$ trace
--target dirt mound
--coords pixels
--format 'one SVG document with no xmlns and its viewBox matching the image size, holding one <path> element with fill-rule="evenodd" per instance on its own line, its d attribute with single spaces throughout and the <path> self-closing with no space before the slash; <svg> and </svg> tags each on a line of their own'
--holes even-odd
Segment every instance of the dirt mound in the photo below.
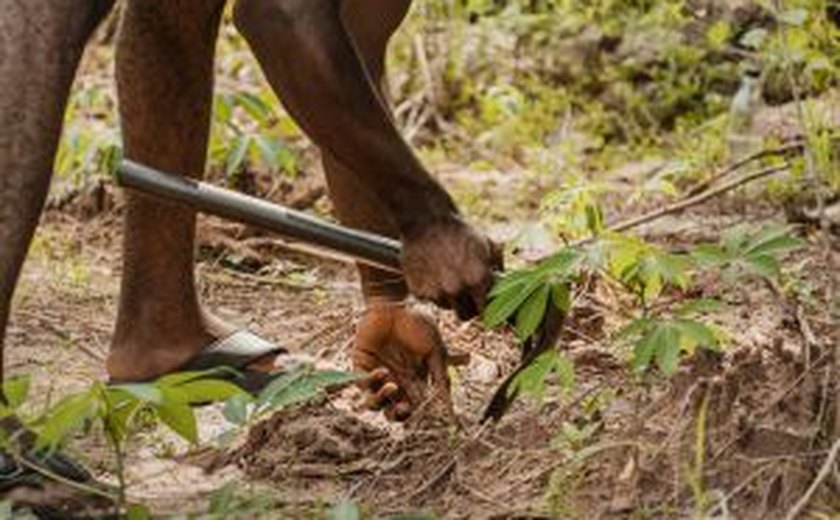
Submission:
<svg viewBox="0 0 840 520">
<path fill-rule="evenodd" d="M 832 439 L 823 438 L 832 411 L 831 345 L 815 345 L 803 350 L 800 330 L 784 310 L 768 302 L 761 312 L 753 312 L 750 327 L 742 326 L 736 339 L 740 346 L 724 352 L 703 352 L 687 360 L 676 375 L 667 382 L 653 378 L 650 385 L 640 385 L 617 353 L 596 344 L 579 344 L 568 351 L 578 367 L 578 381 L 573 396 L 550 392 L 541 408 L 522 400 L 499 425 L 483 425 L 462 416 L 460 425 L 419 423 L 396 427 L 320 403 L 280 413 L 255 426 L 244 443 L 216 462 L 238 465 L 250 479 L 267 482 L 284 494 L 290 506 L 349 499 L 380 515 L 422 511 L 449 518 L 619 518 L 634 511 L 648 511 L 654 519 L 705 513 L 742 519 L 782 517 L 805 492 L 823 462 Z M 483 387 L 461 398 L 461 409 L 475 413 L 488 391 Z M 814 504 L 831 505 L 830 489 L 818 493 Z M 816 330 L 823 338 L 831 331 Z"/>
<path fill-rule="evenodd" d="M 235 464 L 250 478 L 270 483 L 282 492 L 290 507 L 326 500 L 352 500 L 383 514 L 390 512 L 427 511 L 450 517 L 486 518 L 525 515 L 537 504 L 556 460 L 546 456 L 542 450 L 549 449 L 550 435 L 534 414 L 518 414 L 495 428 L 473 425 L 463 428 L 439 421 L 429 420 L 400 427 L 374 425 L 360 417 L 322 403 L 279 413 L 253 427 L 242 445 L 216 458 L 212 468 Z"/>
</svg>

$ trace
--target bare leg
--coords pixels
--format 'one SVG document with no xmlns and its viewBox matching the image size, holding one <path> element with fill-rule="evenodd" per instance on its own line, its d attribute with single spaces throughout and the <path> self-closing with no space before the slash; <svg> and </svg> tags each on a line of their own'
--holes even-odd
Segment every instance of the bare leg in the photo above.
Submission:
<svg viewBox="0 0 840 520">
<path fill-rule="evenodd" d="M 0 0 L 0 133 L 0 353 L 2 348 L 13 292 L 48 189 L 68 93 L 83 49 L 92 31 L 112 6 L 112 0 Z"/>
<path fill-rule="evenodd" d="M 331 197 L 342 222 L 351 226 L 397 237 L 404 231 L 383 193 L 406 188 L 412 181 L 404 177 L 397 179 L 376 173 L 376 162 L 382 155 L 402 154 L 408 150 L 393 126 L 381 88 L 387 43 L 410 7 L 410 0 L 345 0 L 341 2 L 340 23 L 335 27 L 331 7 L 339 4 L 318 0 L 300 12 L 277 0 L 240 0 L 239 26 L 249 40 L 272 84 L 297 118 L 321 147 Z M 384 408 L 387 416 L 404 420 L 415 407 L 429 397 L 429 382 L 447 401 L 449 389 L 445 366 L 445 347 L 434 324 L 427 316 L 400 304 L 409 291 L 402 277 L 360 265 L 363 289 L 369 306 L 357 327 L 353 356 L 355 367 L 373 374 L 363 385 L 369 390 L 368 403 L 371 408 Z M 318 76 L 328 71 L 320 61 L 303 61 L 298 68 L 282 66 L 295 54 L 318 53 L 307 48 L 306 38 L 320 35 L 345 51 L 339 63 L 348 68 L 343 76 L 322 78 L 323 89 L 315 93 L 299 90 L 310 75 Z M 339 111 L 328 102 L 336 91 L 343 92 L 346 102 L 376 129 L 372 131 L 363 124 L 351 124 L 352 132 L 371 133 L 372 140 L 358 144 L 351 150 L 335 145 L 350 136 L 339 127 L 325 128 L 331 118 L 341 118 Z M 297 44 L 276 36 L 284 30 L 299 31 L 303 39 Z M 287 26 L 283 16 L 301 16 L 303 27 Z M 411 204 L 399 209 L 404 221 L 410 221 Z M 409 151 L 404 160 L 420 167 Z M 322 16 L 307 19 L 310 7 Z M 420 187 L 427 173 L 417 173 Z M 423 198 L 421 186 L 412 197 Z M 347 45 L 341 44 L 341 33 L 346 33 Z M 444 193 L 442 205 L 448 206 L 448 196 Z M 360 73 L 362 77 L 348 78 L 353 73 Z"/>
<path fill-rule="evenodd" d="M 344 0 L 342 12 L 343 20 L 373 83 L 377 87 L 380 97 L 385 100 L 383 89 L 385 56 L 389 39 L 399 26 L 411 5 L 411 0 Z M 373 192 L 357 181 L 363 176 L 354 174 L 351 169 L 345 166 L 326 149 L 322 149 L 323 162 L 332 200 L 339 218 L 345 225 L 393 237 L 399 237 L 399 230 L 383 205 Z M 368 267 L 359 265 L 363 291 L 367 300 L 401 301 L 408 295 L 408 289 L 402 276 Z"/>
<path fill-rule="evenodd" d="M 415 296 L 455 308 L 459 316 L 465 319 L 474 315 L 482 306 L 500 259 L 489 240 L 479 234 L 464 221 L 451 198 L 425 169 L 399 134 L 359 55 L 349 34 L 342 8 L 347 8 L 347 0 L 239 0 L 234 13 L 237 26 L 249 42 L 269 81 L 303 129 L 322 149 L 326 149 L 354 175 L 357 183 L 374 194 L 400 232 L 404 245 L 401 261 L 408 287 Z M 383 25 L 381 12 L 360 4 L 357 10 L 368 28 Z"/>
<path fill-rule="evenodd" d="M 204 170 L 211 111 L 214 49 L 224 0 L 128 0 L 117 55 L 117 77 L 126 156 L 165 171 L 198 177 Z M 231 332 L 201 311 L 195 287 L 193 270 L 194 212 L 140 195 L 129 195 L 126 214 L 122 286 L 116 330 L 108 362 L 108 371 L 112 378 L 128 380 L 143 379 L 177 369 L 217 337 Z"/>
</svg>

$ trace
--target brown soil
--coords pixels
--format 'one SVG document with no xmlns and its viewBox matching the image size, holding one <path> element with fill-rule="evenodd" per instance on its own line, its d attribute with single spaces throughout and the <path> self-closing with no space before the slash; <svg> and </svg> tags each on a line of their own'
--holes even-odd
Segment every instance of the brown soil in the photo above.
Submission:
<svg viewBox="0 0 840 520">
<path fill-rule="evenodd" d="M 826 458 L 837 390 L 829 360 L 838 337 L 827 302 L 838 275 L 826 268 L 826 253 L 838 256 L 837 243 L 829 253 L 816 243 L 790 261 L 812 300 L 797 302 L 756 281 L 725 293 L 731 310 L 718 318 L 732 339 L 722 354 L 701 354 L 686 362 L 669 382 L 653 377 L 639 383 L 627 370 L 626 353 L 607 340 L 616 324 L 596 313 L 599 302 L 611 295 L 595 291 L 570 324 L 561 344 L 577 365 L 577 383 L 568 396 L 550 388 L 542 407 L 522 399 L 498 425 L 480 425 L 477 420 L 493 389 L 519 358 L 512 338 L 439 314 L 440 325 L 450 346 L 473 353 L 469 366 L 452 370 L 458 423 L 437 424 L 421 416 L 404 426 L 387 424 L 380 416 L 356 410 L 354 389 L 306 407 L 280 412 L 257 425 L 234 447 L 201 457 L 201 466 L 215 471 L 202 476 L 193 457 L 172 457 L 185 448 L 168 436 L 152 432 L 134 447 L 129 463 L 132 496 L 162 511 L 206 510 L 206 494 L 230 479 L 255 483 L 274 498 L 273 505 L 291 516 L 311 514 L 324 504 L 351 500 L 376 515 L 424 511 L 448 518 L 522 518 L 687 517 L 704 508 L 723 518 L 781 518 L 805 491 Z M 70 216 L 68 208 L 47 214 L 24 274 L 8 339 L 9 369 L 34 375 L 34 394 L 44 400 L 80 388 L 101 375 L 118 291 L 119 197 L 108 196 L 116 208 L 97 215 Z M 249 230 L 205 218 L 201 223 L 199 271 L 204 302 L 216 312 L 289 346 L 346 368 L 354 321 L 361 307 L 353 269 L 337 263 L 288 253 L 281 242 Z M 745 218 L 739 204 L 729 201 L 675 219 L 666 226 L 645 229 L 659 240 L 676 245 L 716 236 L 720 229 Z M 81 441 L 81 456 L 104 476 L 114 467 L 103 440 L 90 437 Z M 811 501 L 816 512 L 839 510 L 840 482 L 829 478 Z M 218 414 L 212 410 L 202 414 L 204 439 L 219 431 Z M 754 219 L 766 219 L 773 209 L 754 206 Z M 510 189 L 498 178 L 484 189 Z M 700 459 L 697 453 L 698 438 L 706 438 Z M 704 408 L 707 420 L 698 426 Z"/>
</svg>

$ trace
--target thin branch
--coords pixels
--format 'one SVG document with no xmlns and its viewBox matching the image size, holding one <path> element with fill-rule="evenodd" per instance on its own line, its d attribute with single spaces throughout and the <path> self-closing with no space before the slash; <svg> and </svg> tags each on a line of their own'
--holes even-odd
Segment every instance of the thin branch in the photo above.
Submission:
<svg viewBox="0 0 840 520">
<path fill-rule="evenodd" d="M 840 439 L 838 439 L 832 447 L 828 455 L 819 472 L 804 495 L 800 499 L 790 510 L 784 520 L 794 520 L 799 517 L 810 502 L 816 492 L 825 480 L 831 473 L 834 465 L 840 453 Z"/>
<path fill-rule="evenodd" d="M 707 201 L 753 181 L 787 170 L 790 166 L 786 164 L 781 166 L 769 167 L 740 177 L 718 187 L 690 197 L 645 214 L 608 226 L 608 231 L 619 232 L 629 230 L 671 214 L 679 213 L 687 209 L 701 204 Z"/>
<path fill-rule="evenodd" d="M 805 141 L 801 139 L 796 139 L 789 143 L 776 148 L 763 149 L 757 152 L 747 156 L 725 167 L 707 180 L 699 183 L 691 188 L 687 193 L 688 196 L 692 196 L 697 195 L 707 190 L 714 184 L 733 173 L 752 163 L 771 157 L 784 156 L 794 152 L 802 151 L 806 145 Z"/>
</svg>

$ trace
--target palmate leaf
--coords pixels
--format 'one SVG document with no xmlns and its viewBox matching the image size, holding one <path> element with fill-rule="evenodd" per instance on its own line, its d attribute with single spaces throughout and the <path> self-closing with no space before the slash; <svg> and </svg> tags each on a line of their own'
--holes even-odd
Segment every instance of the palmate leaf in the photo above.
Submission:
<svg viewBox="0 0 840 520">
<path fill-rule="evenodd" d="M 695 247 L 689 254 L 701 265 L 714 266 L 720 266 L 731 260 L 730 255 L 721 247 L 715 244 L 702 244 Z"/>
<path fill-rule="evenodd" d="M 159 387 L 175 387 L 191 381 L 203 379 L 222 379 L 228 376 L 235 376 L 239 374 L 235 369 L 225 366 L 204 370 L 175 372 L 162 376 L 155 380 L 153 384 Z"/>
<path fill-rule="evenodd" d="M 785 226 L 781 227 L 772 227 L 761 230 L 754 236 L 750 238 L 743 253 L 745 256 L 764 255 L 775 255 L 801 248 L 805 243 L 801 240 L 791 235 L 792 228 Z"/>
<path fill-rule="evenodd" d="M 518 393 L 530 395 L 541 402 L 545 391 L 547 379 L 553 373 L 557 373 L 559 386 L 564 390 L 573 387 L 575 375 L 573 363 L 557 350 L 548 350 L 540 355 L 527 367 L 518 374 L 508 390 L 510 396 Z"/>
<path fill-rule="evenodd" d="M 551 285 L 562 282 L 576 276 L 585 253 L 578 248 L 567 248 L 542 261 L 537 266 L 527 269 L 513 272 L 499 280 L 490 293 L 491 300 L 484 312 L 483 323 L 490 328 L 501 326 L 516 314 L 518 322 L 522 321 L 525 330 L 532 327 L 535 316 L 540 313 L 535 310 L 541 308 L 544 314 L 545 305 L 539 305 L 543 295 L 537 295 L 538 300 L 530 302 L 533 309 L 526 310 L 520 319 L 518 312 L 534 294 L 544 286 L 548 291 Z M 520 332 L 520 337 L 526 338 L 531 335 L 523 336 Z M 546 292 L 544 296 L 547 298 L 550 293 Z M 517 325 L 517 331 L 521 326 Z"/>
<path fill-rule="evenodd" d="M 498 280 L 495 283 L 488 295 L 491 299 L 503 293 L 511 291 L 528 283 L 534 275 L 534 268 L 515 271 L 506 274 Z"/>
<path fill-rule="evenodd" d="M 270 410 L 280 409 L 303 403 L 321 396 L 327 391 L 356 381 L 364 375 L 357 373 L 330 370 L 316 371 L 310 366 L 304 366 L 299 369 L 280 376 L 269 384 L 256 399 L 256 413 L 260 414 Z"/>
<path fill-rule="evenodd" d="M 355 382 L 365 377 L 365 373 L 355 372 L 349 372 L 334 370 L 322 370 L 313 372 L 308 376 L 316 386 L 325 390 L 330 390 L 339 388 Z"/>
<path fill-rule="evenodd" d="M 512 286 L 506 290 L 495 295 L 491 300 L 484 312 L 483 321 L 485 325 L 492 328 L 497 327 L 507 322 L 510 317 L 514 315 L 525 302 L 539 287 L 545 283 L 545 275 L 539 272 L 531 271 L 523 282 Z"/>
<path fill-rule="evenodd" d="M 769 279 L 777 279 L 781 274 L 781 267 L 778 262 L 773 256 L 765 255 L 750 255 L 738 263 L 743 266 L 746 270 L 754 273 Z"/>
<path fill-rule="evenodd" d="M 674 314 L 678 316 L 685 317 L 697 314 L 707 313 L 717 311 L 723 308 L 725 304 L 719 300 L 712 298 L 701 298 L 697 299 L 691 299 L 683 301 L 674 311 Z"/>
<path fill-rule="evenodd" d="M 668 377 L 676 371 L 682 352 L 692 353 L 698 348 L 716 349 L 720 343 L 720 339 L 713 329 L 707 325 L 697 321 L 687 319 L 665 320 L 645 320 L 635 320 L 623 333 L 627 336 L 635 336 L 640 337 L 635 345 L 632 362 L 633 369 L 638 372 L 644 372 L 655 362 L 660 371 Z"/>
<path fill-rule="evenodd" d="M 199 443 L 197 423 L 194 410 L 190 405 L 184 402 L 178 397 L 172 398 L 165 398 L 163 403 L 159 405 L 153 405 L 154 410 L 161 421 L 174 432 L 193 445 Z"/>
<path fill-rule="evenodd" d="M 187 404 L 194 404 L 226 401 L 236 395 L 248 395 L 243 389 L 229 381 L 217 379 L 199 379 L 186 382 L 176 387 L 182 394 L 185 399 Z"/>
<path fill-rule="evenodd" d="M 153 383 L 134 383 L 130 384 L 123 384 L 112 386 L 111 391 L 115 393 L 121 391 L 133 396 L 135 399 L 149 403 L 158 404 L 162 403 L 164 398 L 161 389 Z"/>
<path fill-rule="evenodd" d="M 107 412 L 103 418 L 104 424 L 106 429 L 117 442 L 124 442 L 130 434 L 132 426 L 132 422 L 140 410 L 148 404 L 128 393 L 118 389 L 112 388 L 107 388 L 103 396 L 108 402 Z"/>
<path fill-rule="evenodd" d="M 515 327 L 516 332 L 519 339 L 524 341 L 532 336 L 538 328 L 545 314 L 551 290 L 550 286 L 543 284 L 537 288 L 519 308 L 516 314 Z"/>
<path fill-rule="evenodd" d="M 99 416 L 101 408 L 100 394 L 95 387 L 82 393 L 65 397 L 56 405 L 50 409 L 43 424 L 38 430 L 38 439 L 36 443 L 37 448 L 48 448 L 53 449 L 60 445 L 70 436 L 83 428 L 87 422 Z"/>
<path fill-rule="evenodd" d="M 681 346 L 682 350 L 692 353 L 698 347 L 710 349 L 714 349 L 719 346 L 720 340 L 714 330 L 704 323 L 692 320 L 683 319 L 673 321 L 674 326 L 679 329 L 681 336 Z"/>
</svg>

